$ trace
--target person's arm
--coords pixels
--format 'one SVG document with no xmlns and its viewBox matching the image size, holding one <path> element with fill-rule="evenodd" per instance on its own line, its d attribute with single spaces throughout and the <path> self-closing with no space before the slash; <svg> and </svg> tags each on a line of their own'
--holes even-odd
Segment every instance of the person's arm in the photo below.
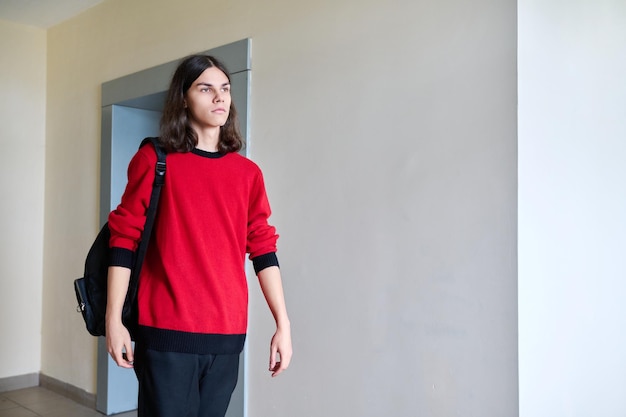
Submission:
<svg viewBox="0 0 626 417">
<path fill-rule="evenodd" d="M 290 325 L 285 302 L 280 269 L 276 266 L 272 266 L 263 269 L 258 272 L 258 277 L 261 288 L 276 323 L 276 331 L 271 340 L 270 351 L 269 371 L 272 372 L 272 378 L 283 372 L 289 366 L 292 355 L 292 347 Z"/>
<path fill-rule="evenodd" d="M 132 368 L 134 359 L 130 335 L 127 329 L 122 322 L 122 312 L 129 285 L 131 269 L 119 266 L 111 266 L 108 270 L 107 304 L 105 322 L 106 320 L 106 339 L 108 352 L 119 367 Z M 124 358 L 124 351 L 126 355 Z"/>
<path fill-rule="evenodd" d="M 157 155 L 152 146 L 148 145 L 140 148 L 131 160 L 128 166 L 128 181 L 119 205 L 108 215 L 108 223 L 111 234 L 109 245 L 111 249 L 111 256 L 108 272 L 108 291 L 106 313 L 105 318 L 107 350 L 118 366 L 130 369 L 133 365 L 134 357 L 131 342 L 130 334 L 122 322 L 122 312 L 129 286 L 131 270 L 134 263 L 134 253 L 141 240 L 152 193 Z"/>
</svg>

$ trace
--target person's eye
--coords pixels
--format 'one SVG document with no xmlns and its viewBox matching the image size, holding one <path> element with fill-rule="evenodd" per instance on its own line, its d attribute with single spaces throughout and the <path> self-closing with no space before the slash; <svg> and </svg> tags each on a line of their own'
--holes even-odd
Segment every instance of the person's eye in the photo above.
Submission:
<svg viewBox="0 0 626 417">
<path fill-rule="evenodd" d="M 224 86 L 226 87 L 222 87 L 221 91 L 225 93 L 231 92 L 230 91 L 230 87 L 228 86 Z"/>
</svg>

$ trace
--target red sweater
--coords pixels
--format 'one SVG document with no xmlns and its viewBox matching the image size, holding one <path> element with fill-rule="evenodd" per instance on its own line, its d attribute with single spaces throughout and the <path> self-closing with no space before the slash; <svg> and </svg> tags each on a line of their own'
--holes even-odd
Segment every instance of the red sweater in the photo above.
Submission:
<svg viewBox="0 0 626 417">
<path fill-rule="evenodd" d="M 275 253 L 278 234 L 268 223 L 270 211 L 261 171 L 255 163 L 236 153 L 222 154 L 197 150 L 187 153 L 172 153 L 167 156 L 165 182 L 162 190 L 152 237 L 140 275 L 138 296 L 139 328 L 137 339 L 151 349 L 189 353 L 237 353 L 242 350 L 247 327 L 247 282 L 244 268 L 246 252 L 254 264 L 255 270 L 278 264 Z M 128 183 L 120 204 L 109 216 L 110 244 L 113 249 L 112 265 L 130 267 L 144 225 L 154 177 L 156 153 L 151 145 L 141 148 L 129 163 Z"/>
</svg>

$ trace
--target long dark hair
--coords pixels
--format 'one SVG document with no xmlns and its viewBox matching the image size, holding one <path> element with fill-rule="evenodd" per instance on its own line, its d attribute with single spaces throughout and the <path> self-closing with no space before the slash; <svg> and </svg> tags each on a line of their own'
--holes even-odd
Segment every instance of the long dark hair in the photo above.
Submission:
<svg viewBox="0 0 626 417">
<path fill-rule="evenodd" d="M 198 140 L 197 134 L 192 127 L 184 104 L 185 94 L 194 82 L 207 68 L 216 67 L 224 73 L 230 82 L 230 75 L 224 65 L 214 57 L 206 55 L 192 55 L 182 59 L 174 74 L 168 92 L 160 124 L 160 141 L 163 147 L 169 152 L 189 152 L 197 146 Z M 235 107 L 231 100 L 229 115 L 226 122 L 220 129 L 218 151 L 222 153 L 238 152 L 242 148 L 243 143 L 239 129 L 239 124 Z"/>
</svg>

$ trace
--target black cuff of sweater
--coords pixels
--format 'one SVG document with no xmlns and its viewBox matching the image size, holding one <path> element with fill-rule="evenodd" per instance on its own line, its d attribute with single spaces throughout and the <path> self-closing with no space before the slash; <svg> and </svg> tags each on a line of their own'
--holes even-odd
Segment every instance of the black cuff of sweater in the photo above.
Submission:
<svg viewBox="0 0 626 417">
<path fill-rule="evenodd" d="M 128 249 L 116 247 L 111 248 L 109 264 L 111 266 L 119 266 L 128 268 L 132 270 L 134 258 L 134 252 Z"/>
<path fill-rule="evenodd" d="M 256 274 L 257 274 L 264 269 L 273 266 L 279 266 L 277 256 L 275 252 L 270 252 L 272 253 L 265 254 L 252 259 L 254 269 Z"/>
</svg>

